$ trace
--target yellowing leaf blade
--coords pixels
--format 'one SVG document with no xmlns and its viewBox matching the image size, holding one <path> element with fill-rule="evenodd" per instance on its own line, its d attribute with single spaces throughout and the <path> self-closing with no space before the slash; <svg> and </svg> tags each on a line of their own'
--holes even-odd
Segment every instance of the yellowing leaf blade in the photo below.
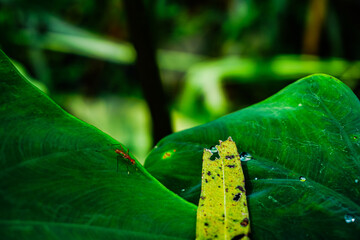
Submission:
<svg viewBox="0 0 360 240">
<path fill-rule="evenodd" d="M 237 150 L 235 142 L 230 138 L 224 142 L 220 141 L 220 145 L 216 146 L 219 153 L 220 159 L 210 160 L 212 155 L 211 151 L 207 149 L 204 150 L 203 159 L 202 182 L 202 187 L 197 216 L 197 224 L 196 233 L 197 239 L 247 239 L 250 231 L 249 216 L 246 199 L 245 182 L 244 175 L 241 166 L 240 156 Z"/>
</svg>

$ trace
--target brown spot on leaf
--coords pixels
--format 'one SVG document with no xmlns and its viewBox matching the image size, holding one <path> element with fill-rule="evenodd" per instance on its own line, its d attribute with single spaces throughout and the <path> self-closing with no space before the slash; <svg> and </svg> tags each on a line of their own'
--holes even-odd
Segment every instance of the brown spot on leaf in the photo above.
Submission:
<svg viewBox="0 0 360 240">
<path fill-rule="evenodd" d="M 243 187 L 239 185 L 240 186 L 238 186 L 235 188 L 241 191 L 241 192 L 245 192 L 244 188 Z"/>
<path fill-rule="evenodd" d="M 248 225 L 249 221 L 249 219 L 248 218 L 244 218 L 240 224 L 242 225 L 240 226 L 246 227 Z"/>
<path fill-rule="evenodd" d="M 240 234 L 235 236 L 230 240 L 239 240 L 245 237 L 247 235 L 244 234 Z"/>
<path fill-rule="evenodd" d="M 241 197 L 241 193 L 238 193 L 234 196 L 233 200 L 235 201 L 239 201 L 240 197 Z"/>
</svg>

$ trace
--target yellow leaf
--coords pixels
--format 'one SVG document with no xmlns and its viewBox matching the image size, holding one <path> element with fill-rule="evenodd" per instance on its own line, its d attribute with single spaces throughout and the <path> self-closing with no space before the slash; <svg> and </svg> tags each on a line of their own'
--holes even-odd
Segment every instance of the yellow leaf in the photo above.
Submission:
<svg viewBox="0 0 360 240">
<path fill-rule="evenodd" d="M 218 152 L 220 157 L 213 160 L 210 159 L 212 155 L 212 150 L 204 149 L 203 157 L 202 182 L 201 194 L 197 214 L 196 239 L 249 239 L 250 227 L 249 215 L 247 205 L 245 186 L 245 180 L 241 165 L 240 157 L 234 141 L 230 137 L 225 142 L 220 141 L 220 145 L 215 146 Z"/>
</svg>

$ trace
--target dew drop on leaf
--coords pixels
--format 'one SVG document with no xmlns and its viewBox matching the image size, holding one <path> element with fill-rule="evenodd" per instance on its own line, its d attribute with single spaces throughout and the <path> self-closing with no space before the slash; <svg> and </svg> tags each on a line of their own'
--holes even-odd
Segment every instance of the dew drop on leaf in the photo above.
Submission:
<svg viewBox="0 0 360 240">
<path fill-rule="evenodd" d="M 350 223 L 355 222 L 355 220 L 354 216 L 350 215 L 351 214 L 346 214 L 344 217 L 346 223 Z"/>
<path fill-rule="evenodd" d="M 220 158 L 219 152 L 218 151 L 216 147 L 214 146 L 210 148 L 210 150 L 212 154 L 212 157 L 211 155 L 210 160 L 215 160 Z"/>
<path fill-rule="evenodd" d="M 185 189 L 181 189 L 182 192 L 185 192 Z"/>
<path fill-rule="evenodd" d="M 253 159 L 252 155 L 248 153 L 244 152 L 243 151 L 240 155 L 240 160 L 243 161 L 249 161 Z"/>
<path fill-rule="evenodd" d="M 359 183 L 359 179 L 355 179 L 355 183 Z"/>
<path fill-rule="evenodd" d="M 258 180 L 257 176 L 256 178 L 255 176 L 254 180 Z"/>
<path fill-rule="evenodd" d="M 307 179 L 303 176 L 300 176 L 299 179 L 301 182 L 305 182 L 306 180 Z"/>
<path fill-rule="evenodd" d="M 218 151 L 216 147 L 214 146 L 210 148 L 210 151 L 213 153 L 217 153 Z"/>
</svg>

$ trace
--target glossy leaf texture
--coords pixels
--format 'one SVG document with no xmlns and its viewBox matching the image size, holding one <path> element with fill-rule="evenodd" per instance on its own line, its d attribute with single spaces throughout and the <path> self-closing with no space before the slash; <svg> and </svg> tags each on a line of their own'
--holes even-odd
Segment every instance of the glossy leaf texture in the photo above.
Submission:
<svg viewBox="0 0 360 240">
<path fill-rule="evenodd" d="M 316 74 L 297 81 L 264 101 L 200 126 L 173 134 L 161 140 L 146 159 L 145 166 L 150 173 L 175 192 L 196 204 L 199 200 L 201 176 L 202 155 L 203 149 L 216 145 L 219 140 L 226 140 L 230 135 L 236 143 L 238 151 L 252 155 L 242 162 L 246 181 L 252 234 L 252 239 L 354 239 L 360 235 L 360 107 L 359 100 L 347 86 L 333 77 L 322 74 Z M 175 152 L 168 157 L 163 156 L 168 152 Z"/>
<path fill-rule="evenodd" d="M 130 161 L 119 156 L 119 168 L 117 172 L 117 154 L 113 151 L 120 146 L 112 146 L 116 141 L 102 132 L 67 113 L 20 75 L 5 55 L 0 50 L 0 166 L 0 234 L 3 239 L 195 239 L 196 207 L 168 190 L 155 179 L 139 164 L 132 165 Z"/>
</svg>

